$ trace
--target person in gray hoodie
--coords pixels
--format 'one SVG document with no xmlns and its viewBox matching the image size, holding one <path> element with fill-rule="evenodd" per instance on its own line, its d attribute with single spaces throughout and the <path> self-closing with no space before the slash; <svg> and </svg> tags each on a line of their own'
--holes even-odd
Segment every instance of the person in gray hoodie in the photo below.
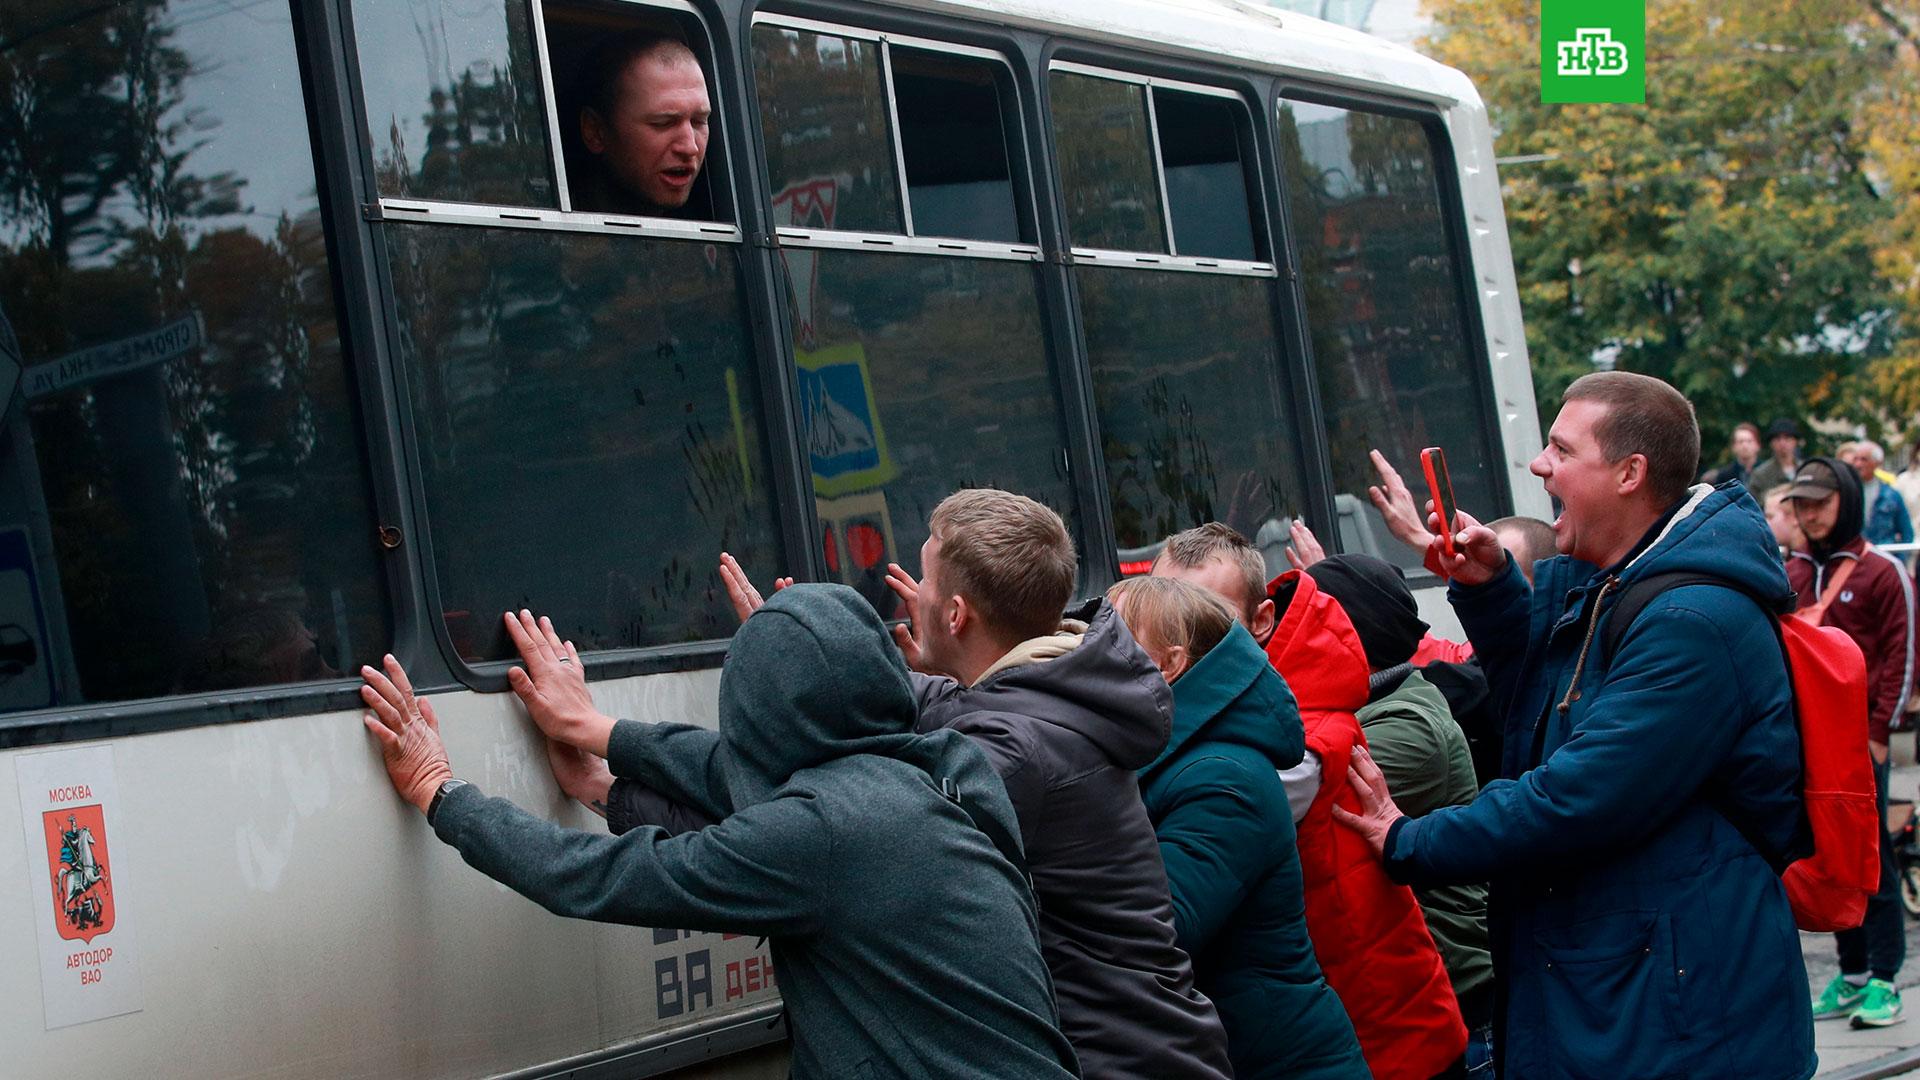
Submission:
<svg viewBox="0 0 1920 1080">
<path fill-rule="evenodd" d="M 913 734 L 914 700 L 906 668 L 871 606 L 844 585 L 811 585 L 785 590 L 746 621 L 733 640 L 720 685 L 720 730 L 609 721 L 596 738 L 613 774 L 644 773 L 646 783 L 679 802 L 725 812 L 716 825 L 674 836 L 649 826 L 610 836 L 562 828 L 454 779 L 429 703 L 414 696 L 402 667 L 389 655 L 383 672 L 363 667 L 368 718 L 394 786 L 473 867 L 560 915 L 606 922 L 767 935 L 793 1031 L 794 1078 L 968 1078 L 982 1075 L 1053 1080 L 1076 1076 L 1073 1049 L 1059 1031 L 1033 901 L 1020 871 L 1013 810 L 985 755 L 958 733 Z M 542 683 L 548 696 L 585 696 L 576 653 L 546 627 L 531 648 L 541 671 L 516 677 L 516 690 Z"/>
</svg>

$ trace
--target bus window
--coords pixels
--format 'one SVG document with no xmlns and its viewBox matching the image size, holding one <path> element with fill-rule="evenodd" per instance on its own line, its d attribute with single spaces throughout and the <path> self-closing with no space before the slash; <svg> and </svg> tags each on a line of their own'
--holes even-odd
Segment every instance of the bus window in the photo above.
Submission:
<svg viewBox="0 0 1920 1080">
<path fill-rule="evenodd" d="M 754 568 L 781 566 L 738 246 L 574 232 L 395 224 L 388 227 L 397 304 L 442 612 L 455 650 L 470 662 L 511 657 L 499 613 L 524 606 L 552 614 L 584 650 L 624 649 L 727 638 L 738 625 L 714 574 L 714 557 L 726 549 Z"/>
<path fill-rule="evenodd" d="M 549 2 L 542 6 L 543 33 L 554 100 L 554 126 L 560 146 L 569 210 L 704 221 L 732 221 L 726 199 L 716 197 L 714 165 L 726 159 L 716 123 L 698 109 L 717 112 L 703 33 L 693 17 L 628 2 L 609 4 Z"/>
<path fill-rule="evenodd" d="M 896 601 L 883 582 L 888 560 L 917 572 L 927 519 L 937 502 L 960 487 L 995 486 L 1024 493 L 1058 510 L 1078 537 L 1073 493 L 1063 468 L 1066 440 L 1049 360 L 1033 262 L 941 255 L 913 255 L 784 247 L 803 425 L 829 572 L 860 591 L 884 614 L 893 615 Z"/>
<path fill-rule="evenodd" d="M 1076 247 L 1146 252 L 1167 252 L 1167 239 L 1144 85 L 1055 69 L 1050 75 L 1052 120 L 1071 243 Z"/>
<path fill-rule="evenodd" d="M 1307 493 L 1297 445 L 1299 428 L 1278 350 L 1269 277 L 1083 266 L 1076 268 L 1118 548 L 1128 563 L 1128 552 L 1145 553 L 1172 533 L 1215 519 L 1230 524 L 1260 546 L 1273 572 L 1287 568 L 1281 555 L 1289 523 L 1307 507 Z"/>
<path fill-rule="evenodd" d="M 913 234 L 1016 243 L 1024 239 L 1017 214 L 1005 107 L 1000 84 L 1004 66 L 993 62 L 895 46 L 890 52 Z"/>
<path fill-rule="evenodd" d="M 354 29 L 379 190 L 383 196 L 556 209 L 558 204 L 528 8 L 524 0 L 391 0 L 353 5 Z"/>
<path fill-rule="evenodd" d="M 1335 492 L 1350 500 L 1367 522 L 1354 521 L 1356 536 L 1388 536 L 1365 491 L 1376 479 L 1367 452 L 1376 447 L 1403 470 L 1416 469 L 1420 448 L 1435 445 L 1445 448 L 1459 503 L 1485 521 L 1507 512 L 1483 407 L 1485 393 L 1474 371 L 1484 367 L 1484 346 L 1469 339 L 1462 292 L 1436 171 L 1436 155 L 1427 128 L 1420 120 L 1287 99 L 1281 103 L 1279 148 L 1331 455 Z M 1413 570 L 1420 566 L 1420 554 L 1389 542 L 1373 553 Z"/>
<path fill-rule="evenodd" d="M 1249 261 L 1259 258 L 1249 200 L 1248 175 L 1242 160 L 1235 99 L 1155 87 L 1153 93 L 1166 192 L 1174 234 L 1173 252 L 1183 256 L 1200 256 Z"/>
<path fill-rule="evenodd" d="M 0 343 L 10 369 L 0 396 L 0 712 L 334 678 L 380 656 L 390 645 L 388 610 L 354 393 L 341 341 L 292 21 L 287 4 L 227 9 L 192 3 L 105 2 L 53 19 L 0 47 L 0 82 L 14 123 L 0 168 Z"/>
<path fill-rule="evenodd" d="M 783 226 L 873 232 L 902 232 L 897 160 L 889 138 L 888 107 L 878 42 L 759 23 L 752 30 L 753 61 L 776 224 Z"/>
</svg>

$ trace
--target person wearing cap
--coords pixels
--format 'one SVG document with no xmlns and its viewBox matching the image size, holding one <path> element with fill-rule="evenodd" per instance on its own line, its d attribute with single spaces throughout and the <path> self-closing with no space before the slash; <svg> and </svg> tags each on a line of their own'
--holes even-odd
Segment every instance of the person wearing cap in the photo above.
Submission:
<svg viewBox="0 0 1920 1080">
<path fill-rule="evenodd" d="M 1914 683 L 1915 597 L 1913 583 L 1902 565 L 1864 539 L 1862 490 L 1856 472 L 1845 462 L 1819 456 L 1800 466 L 1787 493 L 1809 549 L 1792 553 L 1787 560 L 1788 581 L 1797 594 L 1799 607 L 1817 621 L 1843 630 L 1862 648 L 1868 671 L 1868 732 L 1883 823 L 1889 776 L 1888 740 L 1891 721 L 1903 712 Z M 1836 935 L 1841 971 L 1813 1002 L 1815 1019 L 1849 1018 L 1854 1027 L 1886 1026 L 1901 1021 L 1903 1009 L 1895 980 L 1904 958 L 1904 920 L 1897 889 L 1892 837 L 1882 832 L 1880 889 L 1869 901 L 1863 926 Z"/>
<path fill-rule="evenodd" d="M 1777 418 L 1767 427 L 1765 435 L 1772 456 L 1752 467 L 1744 481 L 1749 491 L 1760 492 L 1787 482 L 1794 474 L 1800 463 L 1800 430 L 1793 420 L 1785 418 Z"/>
</svg>

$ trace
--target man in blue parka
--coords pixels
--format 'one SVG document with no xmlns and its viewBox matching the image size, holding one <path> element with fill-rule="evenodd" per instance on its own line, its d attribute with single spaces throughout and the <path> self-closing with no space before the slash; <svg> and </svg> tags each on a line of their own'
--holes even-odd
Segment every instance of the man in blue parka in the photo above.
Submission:
<svg viewBox="0 0 1920 1080">
<path fill-rule="evenodd" d="M 1374 840 L 1394 877 L 1413 884 L 1491 880 L 1489 920 L 1502 993 L 1501 1074 L 1528 1077 L 1729 1077 L 1800 1080 L 1815 1072 L 1807 981 L 1792 915 L 1770 859 L 1785 861 L 1810 850 L 1799 798 L 1800 756 L 1784 659 L 1770 618 L 1754 597 L 1778 608 L 1789 592 L 1764 516 L 1740 484 L 1686 486 L 1697 470 L 1699 438 L 1690 403 L 1669 385 L 1643 375 L 1607 371 L 1575 381 L 1533 470 L 1565 508 L 1554 526 L 1560 557 L 1538 563 L 1532 590 L 1490 531 L 1460 514 L 1461 552 L 1447 557 L 1436 540 L 1428 562 L 1452 578 L 1450 594 L 1506 718 L 1503 772 L 1474 802 L 1411 820 L 1398 814 L 1373 763 L 1356 754 L 1365 813 L 1342 819 Z M 1603 646 L 1613 597 L 1633 581 L 1676 570 L 1715 575 L 1744 591 L 1704 583 L 1670 588 L 1647 604 L 1610 657 Z"/>
</svg>

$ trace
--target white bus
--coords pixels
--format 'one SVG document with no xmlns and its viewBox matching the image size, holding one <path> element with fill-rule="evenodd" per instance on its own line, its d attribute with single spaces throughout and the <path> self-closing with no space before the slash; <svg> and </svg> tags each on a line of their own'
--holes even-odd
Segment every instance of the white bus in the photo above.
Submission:
<svg viewBox="0 0 1920 1080">
<path fill-rule="evenodd" d="M 1484 106 L 1461 73 L 1352 31 L 1234 0 L 768 0 L 105 0 L 6 6 L 0 24 L 0 776 L 0 1067 L 6 1077 L 356 1077 L 780 1075 L 784 1032 L 775 976 L 761 940 L 559 920 L 465 867 L 392 792 L 361 722 L 353 671 L 391 650 L 434 697 L 457 770 L 485 790 L 586 829 L 603 823 L 558 795 L 536 734 L 506 692 L 501 611 L 528 605 L 583 646 L 601 705 L 618 716 L 711 723 L 731 616 L 713 569 L 724 548 L 763 581 L 780 572 L 853 584 L 891 614 L 885 563 L 916 567 L 928 511 L 956 487 L 993 484 L 1042 498 L 1071 523 L 1089 595 L 1130 571 L 1171 531 L 1221 518 L 1258 537 L 1277 563 L 1287 521 L 1305 519 L 1333 546 L 1400 559 L 1435 614 L 1438 585 L 1388 539 L 1365 499 L 1370 446 L 1405 464 L 1426 444 L 1446 447 L 1461 504 L 1484 516 L 1547 511 L 1525 468 L 1540 439 Z M 579 125 L 589 49 L 629 28 L 678 36 L 702 59 L 714 110 L 705 169 L 677 217 L 630 217 L 595 207 Z"/>
</svg>

